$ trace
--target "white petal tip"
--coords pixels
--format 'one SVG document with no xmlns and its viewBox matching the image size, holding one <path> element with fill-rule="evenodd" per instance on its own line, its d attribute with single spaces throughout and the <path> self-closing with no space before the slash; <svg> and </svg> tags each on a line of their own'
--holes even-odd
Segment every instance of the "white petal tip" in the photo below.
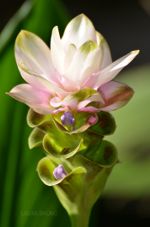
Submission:
<svg viewBox="0 0 150 227">
<path fill-rule="evenodd" d="M 130 52 L 132 53 L 130 54 L 134 54 L 132 55 L 137 56 L 140 52 L 140 50 L 135 50 Z"/>
<path fill-rule="evenodd" d="M 11 91 L 9 92 L 5 92 L 5 94 L 10 96 L 12 92 Z"/>
<path fill-rule="evenodd" d="M 21 36 L 25 36 L 29 34 L 30 32 L 26 30 L 21 30 L 18 35 L 17 38 Z"/>
<path fill-rule="evenodd" d="M 28 38 L 32 39 L 31 38 L 33 34 L 33 33 L 30 32 L 25 30 L 21 30 L 18 35 L 16 39 L 15 45 L 20 47 L 21 46 L 22 48 L 22 45 L 25 39 L 30 39 Z"/>
<path fill-rule="evenodd" d="M 15 97 L 14 96 L 16 92 L 12 90 L 14 90 L 13 88 L 10 92 L 6 92 L 5 94 L 11 97 Z"/>
<path fill-rule="evenodd" d="M 83 13 L 82 13 L 78 15 L 74 18 L 85 18 L 88 19 L 86 18 L 90 19 Z"/>
<path fill-rule="evenodd" d="M 53 27 L 52 31 L 58 31 L 59 30 L 57 25 Z"/>
</svg>

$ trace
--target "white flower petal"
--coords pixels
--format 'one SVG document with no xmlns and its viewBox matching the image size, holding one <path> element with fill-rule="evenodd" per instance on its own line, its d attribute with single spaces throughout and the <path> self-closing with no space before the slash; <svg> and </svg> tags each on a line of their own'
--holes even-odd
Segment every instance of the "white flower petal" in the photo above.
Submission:
<svg viewBox="0 0 150 227">
<path fill-rule="evenodd" d="M 132 51 L 126 55 L 112 63 L 112 64 L 108 66 L 98 73 L 95 74 L 89 78 L 85 85 L 89 85 L 94 88 L 97 89 L 102 85 L 114 79 L 121 70 L 127 65 L 136 57 L 139 52 L 139 50 L 134 50 L 136 51 Z"/>
<path fill-rule="evenodd" d="M 64 45 L 68 45 L 69 43 L 74 44 L 75 44 L 75 46 L 79 47 L 84 43 L 89 40 L 97 41 L 96 40 L 96 32 L 94 27 L 92 23 L 84 14 L 81 14 L 71 20 L 66 27 L 66 28 L 63 35 L 62 40 Z"/>
<path fill-rule="evenodd" d="M 15 45 L 15 55 L 18 66 L 20 69 L 20 66 L 25 69 L 41 76 L 49 80 L 56 80 L 56 74 L 54 68 L 52 64 L 50 50 L 47 46 L 39 37 L 32 33 L 27 31 L 21 31 L 17 37 Z"/>
<path fill-rule="evenodd" d="M 55 67 L 60 74 L 63 74 L 64 72 L 64 65 L 65 53 L 63 45 L 60 38 L 59 31 L 57 26 L 55 26 L 52 31 L 51 40 L 51 55 L 53 63 Z"/>
<path fill-rule="evenodd" d="M 112 60 L 110 50 L 108 44 L 102 35 L 98 32 L 96 32 L 97 42 L 101 50 L 99 50 L 103 53 L 101 53 L 102 57 L 100 68 L 101 69 L 105 68 L 107 66 L 112 63 Z"/>
<path fill-rule="evenodd" d="M 89 53 L 87 57 L 83 63 L 83 66 L 79 75 L 81 85 L 82 87 L 82 85 L 86 79 L 94 73 L 98 72 L 100 68 L 102 58 L 102 54 L 99 47 L 97 47 L 97 48 Z"/>
<path fill-rule="evenodd" d="M 76 51 L 76 52 L 73 58 L 71 63 L 67 69 L 66 67 L 66 70 L 64 74 L 64 76 L 65 78 L 70 80 L 74 82 L 73 83 L 77 85 L 78 83 L 79 85 L 80 74 L 81 70 L 83 67 L 83 65 L 85 61 L 86 56 L 82 54 L 80 50 Z"/>
<path fill-rule="evenodd" d="M 97 49 L 97 44 L 90 40 L 85 43 L 76 51 L 68 68 L 65 73 L 65 77 L 71 80 L 76 84 L 81 84 L 81 81 L 86 77 L 87 73 L 91 72 L 95 72 L 95 70 L 99 67 L 100 63 L 101 56 L 99 51 Z"/>
<path fill-rule="evenodd" d="M 80 48 L 81 52 L 75 52 L 77 53 L 73 59 L 72 58 L 72 63 L 67 73 L 66 73 L 68 78 L 70 78 L 74 79 L 74 81 L 78 80 L 81 85 L 84 84 L 85 80 L 94 73 L 98 72 L 101 69 L 111 63 L 112 63 L 111 56 L 107 42 L 105 40 L 100 33 L 97 32 L 97 45 L 93 42 L 92 41 L 88 41 L 81 46 Z"/>
<path fill-rule="evenodd" d="M 72 44 L 71 44 L 67 46 L 66 53 L 64 61 L 64 68 L 66 71 L 67 67 L 68 69 L 70 65 L 76 52 L 76 46 Z"/>
</svg>

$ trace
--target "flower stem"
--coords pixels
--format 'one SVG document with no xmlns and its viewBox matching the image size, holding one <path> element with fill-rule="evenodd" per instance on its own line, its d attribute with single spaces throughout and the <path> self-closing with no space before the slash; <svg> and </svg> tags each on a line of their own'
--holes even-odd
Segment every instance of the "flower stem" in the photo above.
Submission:
<svg viewBox="0 0 150 227">
<path fill-rule="evenodd" d="M 89 221 L 90 212 L 85 212 L 87 211 L 83 209 L 82 212 L 78 212 L 77 214 L 71 214 L 70 217 L 71 223 L 71 227 L 88 227 Z"/>
</svg>

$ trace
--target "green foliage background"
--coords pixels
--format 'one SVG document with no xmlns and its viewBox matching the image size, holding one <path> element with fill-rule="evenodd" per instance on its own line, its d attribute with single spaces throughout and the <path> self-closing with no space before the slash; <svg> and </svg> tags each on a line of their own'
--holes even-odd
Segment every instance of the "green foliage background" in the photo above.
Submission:
<svg viewBox="0 0 150 227">
<path fill-rule="evenodd" d="M 131 101 L 125 107 L 114 112 L 114 116 L 117 122 L 117 129 L 115 133 L 108 139 L 113 142 L 116 146 L 118 150 L 120 159 L 120 163 L 114 168 L 110 178 L 106 187 L 105 193 L 112 195 L 129 197 L 131 198 L 150 197 L 150 179 L 149 175 L 150 171 L 150 86 L 150 66 L 148 65 L 146 66 L 138 67 L 132 70 L 122 73 L 122 76 L 117 78 L 119 81 L 124 82 L 131 86 L 134 89 L 135 93 Z"/>
<path fill-rule="evenodd" d="M 17 69 L 14 57 L 14 46 L 15 38 L 21 29 L 26 29 L 35 33 L 49 43 L 52 26 L 57 25 L 63 29 L 68 19 L 68 15 L 60 1 L 52 0 L 28 0 L 20 9 L 4 29 L 0 35 L 0 186 L 0 227 L 8 227 L 49 226 L 69 226 L 69 220 L 66 213 L 59 203 L 52 189 L 43 185 L 38 178 L 36 171 L 36 166 L 38 161 L 43 155 L 41 151 L 37 149 L 30 151 L 28 147 L 27 141 L 30 130 L 26 123 L 26 115 L 28 108 L 21 104 L 13 100 L 5 94 L 8 91 L 14 86 L 22 81 Z M 114 113 L 118 127 L 114 135 L 108 138 L 117 146 L 120 158 L 122 162 L 115 167 L 106 187 L 105 196 L 115 195 L 136 197 L 150 194 L 150 180 L 149 176 L 150 168 L 150 152 L 146 152 L 150 147 L 150 123 L 149 119 L 150 113 L 150 88 L 149 90 L 150 79 L 149 75 L 150 67 L 142 67 L 123 74 L 120 80 L 132 86 L 135 91 L 135 96 L 128 106 Z"/>
</svg>

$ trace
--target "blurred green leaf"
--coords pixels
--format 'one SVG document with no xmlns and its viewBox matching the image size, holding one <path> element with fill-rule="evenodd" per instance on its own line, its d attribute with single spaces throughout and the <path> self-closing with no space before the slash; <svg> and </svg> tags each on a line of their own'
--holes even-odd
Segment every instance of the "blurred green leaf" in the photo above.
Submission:
<svg viewBox="0 0 150 227">
<path fill-rule="evenodd" d="M 126 73 L 123 73 L 121 79 L 119 78 L 120 81 L 128 84 L 134 89 L 135 93 L 133 98 L 128 105 L 123 108 L 119 110 L 114 112 L 114 116 L 117 124 L 117 129 L 113 135 L 106 138 L 115 144 L 119 153 L 120 163 L 114 167 L 111 177 L 109 178 L 107 186 L 105 192 L 112 195 L 133 196 L 131 197 L 137 196 L 150 195 L 150 179 L 149 175 L 150 171 L 150 110 L 150 67 L 140 67 Z"/>
<path fill-rule="evenodd" d="M 9 22 L 0 35 L 0 101 L 1 105 L 0 118 L 0 158 L 1 162 L 0 167 L 0 211 L 0 226 L 5 227 L 15 226 L 16 227 L 39 226 L 62 226 L 62 222 L 67 227 L 69 224 L 69 220 L 65 212 L 58 202 L 53 190 L 43 185 L 40 181 L 35 170 L 38 160 L 44 155 L 40 150 L 34 151 L 29 151 L 28 144 L 29 129 L 26 122 L 27 108 L 22 104 L 16 102 L 6 95 L 5 92 L 7 92 L 15 85 L 21 82 L 21 77 L 18 72 L 14 57 L 14 46 L 15 38 L 21 29 L 25 29 L 34 32 L 42 38 L 49 44 L 50 35 L 52 27 L 57 24 L 63 29 L 68 17 L 63 6 L 60 1 L 50 0 L 31 0 L 25 2 L 21 8 Z"/>
</svg>

